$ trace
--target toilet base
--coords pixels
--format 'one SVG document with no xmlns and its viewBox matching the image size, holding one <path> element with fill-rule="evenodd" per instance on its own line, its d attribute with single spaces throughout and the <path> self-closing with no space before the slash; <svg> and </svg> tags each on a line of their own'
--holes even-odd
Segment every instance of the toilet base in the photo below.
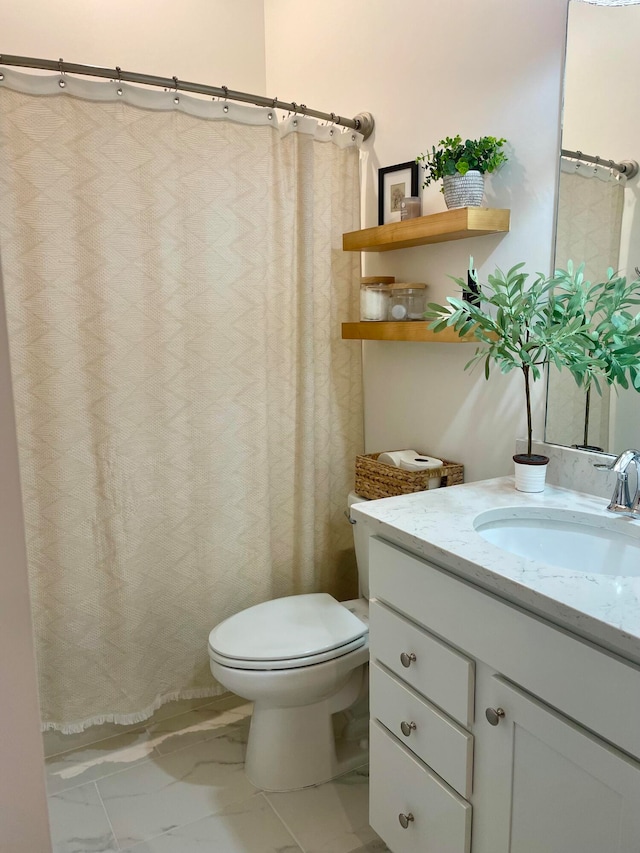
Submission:
<svg viewBox="0 0 640 853">
<path fill-rule="evenodd" d="M 297 707 L 275 707 L 265 702 L 255 701 L 245 761 L 245 771 L 253 785 L 265 791 L 283 792 L 320 784 L 365 764 L 368 757 L 367 742 L 336 738 L 334 732 L 333 715 L 350 707 L 365 694 L 367 683 L 367 666 L 359 666 L 352 673 L 346 684 L 338 693 L 312 705 Z"/>
</svg>

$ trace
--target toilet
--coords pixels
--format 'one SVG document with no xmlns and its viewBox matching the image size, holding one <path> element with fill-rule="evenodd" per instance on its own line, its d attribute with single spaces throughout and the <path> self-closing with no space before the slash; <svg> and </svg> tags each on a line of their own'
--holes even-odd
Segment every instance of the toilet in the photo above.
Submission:
<svg viewBox="0 0 640 853">
<path fill-rule="evenodd" d="M 359 578 L 360 598 L 342 603 L 325 593 L 288 596 L 253 606 L 223 621 L 210 632 L 208 646 L 212 675 L 228 690 L 254 703 L 244 769 L 255 787 L 270 791 L 287 791 L 318 784 L 340 775 L 367 762 L 367 740 L 336 737 L 350 709 L 366 697 L 368 689 L 368 537 L 362 526 L 352 522 Z M 348 506 L 366 499 L 350 492 Z"/>
</svg>

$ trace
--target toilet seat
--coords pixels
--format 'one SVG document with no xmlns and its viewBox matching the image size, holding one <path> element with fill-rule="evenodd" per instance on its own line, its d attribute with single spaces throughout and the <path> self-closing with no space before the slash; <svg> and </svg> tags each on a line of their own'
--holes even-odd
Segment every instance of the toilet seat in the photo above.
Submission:
<svg viewBox="0 0 640 853">
<path fill-rule="evenodd" d="M 325 592 L 305 595 L 295 595 L 266 602 L 247 609 L 229 618 L 214 628 L 209 635 L 209 652 L 211 659 L 223 666 L 240 669 L 267 670 L 288 669 L 307 666 L 339 657 L 363 646 L 367 641 L 368 627 L 364 622 Z"/>
<path fill-rule="evenodd" d="M 335 659 L 364 646 L 367 640 L 366 635 L 345 645 L 332 650 L 315 655 L 297 658 L 270 660 L 251 660 L 226 657 L 216 652 L 209 645 L 209 658 L 222 666 L 230 668 L 263 671 L 285 670 L 306 667 Z"/>
</svg>

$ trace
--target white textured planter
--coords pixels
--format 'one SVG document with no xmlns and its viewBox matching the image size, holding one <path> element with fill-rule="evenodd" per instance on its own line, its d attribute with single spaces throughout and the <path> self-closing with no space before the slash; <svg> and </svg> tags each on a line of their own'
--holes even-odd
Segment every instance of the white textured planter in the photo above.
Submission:
<svg viewBox="0 0 640 853">
<path fill-rule="evenodd" d="M 549 458 L 545 456 L 536 454 L 529 456 L 525 454 L 518 454 L 513 457 L 515 465 L 515 488 L 519 491 L 532 493 L 544 491 L 547 467 L 549 462 Z"/>
<path fill-rule="evenodd" d="M 443 185 L 445 202 L 448 209 L 463 207 L 482 207 L 484 192 L 484 175 L 476 170 L 470 170 L 464 175 L 443 176 Z"/>
</svg>

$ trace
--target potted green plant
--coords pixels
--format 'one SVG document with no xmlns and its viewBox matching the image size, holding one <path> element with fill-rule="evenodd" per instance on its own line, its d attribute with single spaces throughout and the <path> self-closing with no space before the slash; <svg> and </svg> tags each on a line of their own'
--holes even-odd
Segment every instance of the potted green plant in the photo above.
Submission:
<svg viewBox="0 0 640 853">
<path fill-rule="evenodd" d="M 416 162 L 421 163 L 425 168 L 423 186 L 427 188 L 433 181 L 444 180 L 442 189 L 448 209 L 467 206 L 481 206 L 484 192 L 484 175 L 495 171 L 508 159 L 502 149 L 507 139 L 487 136 L 474 140 L 462 140 L 460 135 L 439 140 L 437 149 L 434 145 L 429 153 L 417 155 Z"/>
<path fill-rule="evenodd" d="M 481 343 L 465 369 L 484 361 L 485 378 L 489 378 L 492 361 L 504 374 L 518 368 L 523 374 L 527 423 L 527 453 L 515 455 L 516 471 L 516 488 L 522 491 L 543 491 L 548 457 L 532 453 L 531 383 L 541 378 L 544 366 L 551 362 L 559 369 L 566 367 L 580 386 L 600 388 L 600 383 L 630 385 L 640 392 L 640 314 L 634 314 L 628 309 L 640 304 L 640 280 L 631 282 L 609 270 L 606 281 L 593 285 L 584 279 L 583 266 L 576 268 L 569 262 L 567 270 L 559 270 L 550 278 L 538 273 L 532 285 L 528 285 L 529 274 L 523 271 L 524 263 L 517 264 L 505 274 L 498 268 L 479 289 L 480 300 L 476 301 L 478 291 L 462 279 L 453 278 L 472 301 L 447 296 L 448 306 L 430 304 L 425 316 L 434 332 L 452 326 L 460 337 L 471 334 Z"/>
</svg>

